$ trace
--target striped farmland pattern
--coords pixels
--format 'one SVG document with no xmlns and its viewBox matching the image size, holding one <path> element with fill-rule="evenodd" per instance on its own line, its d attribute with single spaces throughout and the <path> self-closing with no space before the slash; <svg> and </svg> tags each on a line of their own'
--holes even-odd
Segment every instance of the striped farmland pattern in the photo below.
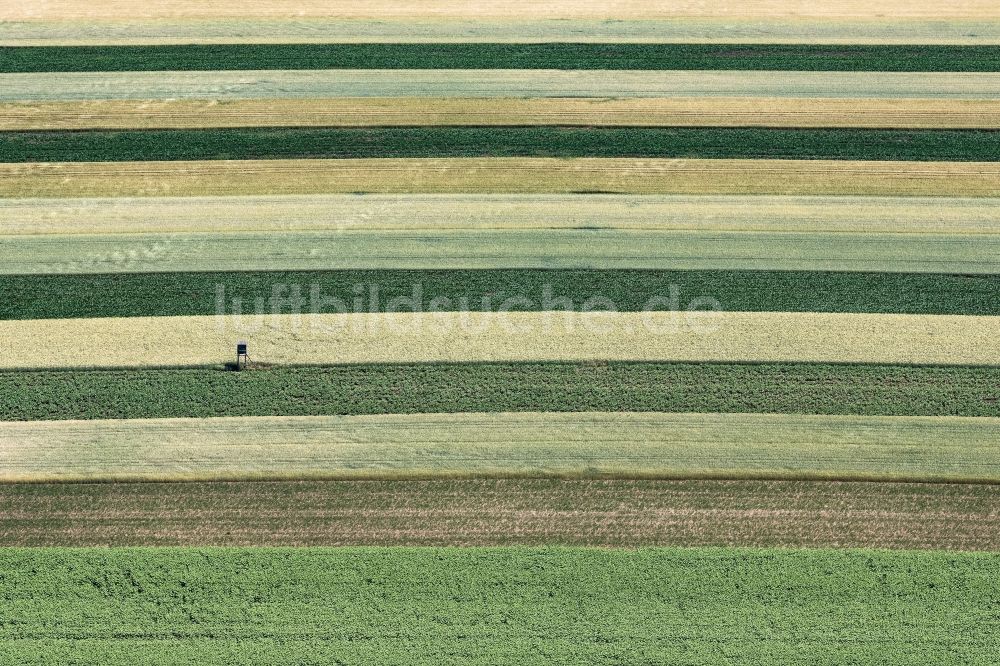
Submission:
<svg viewBox="0 0 1000 666">
<path fill-rule="evenodd" d="M 1000 589 L 1000 13 L 993 2 L 741 0 L 732 3 L 383 0 L 365 2 L 51 0 L 0 6 L 0 618 L 0 663 L 749 663 L 991 663 L 1000 649 L 995 608 Z"/>
</svg>

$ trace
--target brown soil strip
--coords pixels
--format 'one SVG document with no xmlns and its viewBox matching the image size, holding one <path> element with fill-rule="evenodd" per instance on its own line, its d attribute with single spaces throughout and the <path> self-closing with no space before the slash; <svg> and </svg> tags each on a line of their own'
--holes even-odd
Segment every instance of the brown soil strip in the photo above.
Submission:
<svg viewBox="0 0 1000 666">
<path fill-rule="evenodd" d="M 141 484 L 37 484 L 0 486 L 0 546 L 32 546 L 225 545 L 229 546 L 450 545 L 559 545 L 619 547 L 666 546 L 753 546 L 981 550 L 1000 550 L 1000 487 L 951 484 L 688 480 L 661 481 L 535 480 L 487 480 Z"/>
</svg>

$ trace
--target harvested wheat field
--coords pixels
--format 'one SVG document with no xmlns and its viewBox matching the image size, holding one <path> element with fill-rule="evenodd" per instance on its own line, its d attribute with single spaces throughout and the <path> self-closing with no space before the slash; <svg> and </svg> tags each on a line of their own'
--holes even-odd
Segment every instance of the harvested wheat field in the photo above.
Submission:
<svg viewBox="0 0 1000 666">
<path fill-rule="evenodd" d="M 996 551 L 1000 545 L 995 527 L 1000 511 L 1000 487 L 993 485 L 816 481 L 740 480 L 414 479 L 403 481 L 341 481 L 0 484 L 0 543 L 4 546 L 299 546 L 486 546 L 535 545 L 641 547 L 664 545 L 874 548 Z"/>
<path fill-rule="evenodd" d="M 626 195 L 591 194 L 527 195 L 467 194 L 416 194 L 360 196 L 356 194 L 191 197 L 0 199 L 0 213 L 4 220 L 2 236 L 115 235 L 121 238 L 150 233 L 191 234 L 217 233 L 357 231 L 423 232 L 457 230 L 534 230 L 611 228 L 640 231 L 670 231 L 846 234 L 850 233 L 990 236 L 1000 233 L 1000 222 L 996 215 L 1000 199 L 969 197 Z"/>
<path fill-rule="evenodd" d="M 981 45 L 1000 44 L 1000 20 L 991 18 L 973 19 L 911 19 L 893 22 L 874 18 L 811 18 L 767 17 L 735 22 L 724 18 L 696 17 L 605 21 L 596 19 L 481 18 L 473 19 L 456 18 L 416 22 L 403 19 L 334 19 L 315 17 L 310 18 L 240 19 L 133 19 L 34 21 L 0 21 L 0 46 L 157 45 L 196 44 L 513 43 L 595 43 L 770 44 Z"/>
<path fill-rule="evenodd" d="M 681 311 L 607 312 L 456 312 L 240 315 L 0 321 L 0 368 L 141 367 L 219 365 L 231 360 L 232 340 L 245 337 L 254 348 L 254 361 L 265 364 L 310 364 L 517 361 L 700 361 L 886 363 L 957 365 L 995 365 L 1000 357 L 1000 339 L 995 335 L 1000 317 L 973 316 Z M 695 307 L 711 307 L 711 301 L 691 301 Z M 508 310 L 518 305 L 513 302 L 499 305 Z"/>
<path fill-rule="evenodd" d="M 0 20 L 151 19 L 238 17 L 268 18 L 313 17 L 352 19 L 406 18 L 411 19 L 474 18 L 536 18 L 651 19 L 673 17 L 718 17 L 746 19 L 779 17 L 880 18 L 890 16 L 896 19 L 919 18 L 998 18 L 1000 11 L 991 0 L 955 0 L 945 5 L 928 0 L 881 0 L 875 2 L 860 0 L 839 0 L 835 3 L 817 4 L 803 0 L 744 0 L 713 6 L 698 0 L 645 2 L 641 0 L 619 0 L 608 2 L 562 0 L 540 4 L 524 0 L 504 0 L 487 4 L 472 4 L 459 0 L 427 0 L 417 3 L 400 0 L 380 0 L 340 2 L 333 6 L 319 0 L 252 0 L 205 3 L 194 0 L 175 0 L 153 4 L 140 4 L 127 0 L 91 0 L 84 4 L 77 0 L 47 0 L 39 5 L 10 5 L 0 10 Z"/>
<path fill-rule="evenodd" d="M 1000 72 L 923 72 L 650 71 L 458 70 L 328 70 L 113 72 L 0 73 L 0 102 L 116 101 L 129 100 L 222 100 L 348 98 L 620 98 L 766 98 L 975 100 L 980 102 L 1000 99 Z"/>
<path fill-rule="evenodd" d="M 17 102 L 0 104 L 0 130 L 268 127 L 469 126 L 549 125 L 553 126 L 794 127 L 981 129 L 1000 129 L 1000 100 L 758 98 L 750 97 L 594 99 L 590 98 L 372 98 L 345 99 L 259 100 L 99 100 L 63 102 Z"/>
<path fill-rule="evenodd" d="M 378 193 L 552 193 L 860 195 L 901 196 L 1000 196 L 1000 164 L 989 162 L 867 162 L 813 160 L 754 160 L 481 158 L 401 159 L 271 160 L 179 162 L 69 163 L 0 163 L 0 197 L 218 196 L 264 194 Z"/>
<path fill-rule="evenodd" d="M 736 414 L 578 413 L 501 413 L 315 417 L 277 417 L 0 423 L 0 449 L 4 454 L 0 482 L 154 480 L 164 481 L 289 478 L 370 479 L 457 477 L 765 478 L 1000 482 L 1000 423 L 997 419 L 952 417 L 869 417 Z"/>
</svg>

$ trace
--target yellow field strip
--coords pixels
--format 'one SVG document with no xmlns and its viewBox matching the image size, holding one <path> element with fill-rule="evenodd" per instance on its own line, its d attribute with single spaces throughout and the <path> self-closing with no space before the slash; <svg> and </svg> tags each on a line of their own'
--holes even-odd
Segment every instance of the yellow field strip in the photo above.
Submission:
<svg viewBox="0 0 1000 666">
<path fill-rule="evenodd" d="M 378 19 L 404 18 L 425 20 L 446 18 L 595 19 L 647 19 L 689 17 L 752 18 L 788 17 L 860 18 L 992 18 L 1000 16 L 1000 9 L 994 0 L 954 0 L 944 3 L 932 0 L 841 0 L 819 4 L 810 0 L 735 0 L 723 3 L 709 3 L 702 0 L 558 0 L 542 3 L 531 0 L 504 0 L 472 3 L 467 0 L 344 0 L 332 3 L 327 0 L 175 0 L 141 3 L 125 0 L 42 0 L 37 2 L 8 2 L 0 5 L 0 21 L 81 19 L 98 20 L 199 18 L 302 18 L 306 17 Z"/>
<path fill-rule="evenodd" d="M 67 163 L 0 163 L 0 198 L 194 196 L 354 193 L 574 193 L 786 195 L 961 196 L 984 197 L 1000 196 L 1000 163 L 956 162 L 910 162 L 814 160 L 735 160 L 556 158 L 421 158 L 407 159 L 279 160 Z"/>
<path fill-rule="evenodd" d="M 634 360 L 639 361 L 787 361 L 997 365 L 1000 358 L 1000 317 L 972 316 L 800 313 L 689 312 L 686 308 L 711 306 L 709 293 L 684 297 L 680 311 L 610 313 L 524 312 L 443 312 L 309 315 L 297 314 L 0 321 L 0 368 L 145 367 L 180 365 L 220 365 L 230 360 L 237 339 L 248 339 L 253 361 L 272 364 L 311 364 L 425 362 Z M 291 312 L 294 305 L 286 300 L 267 309 Z M 309 294 L 306 289 L 297 310 L 309 312 Z M 517 300 L 496 304 L 499 309 L 517 307 Z M 670 294 L 664 294 L 659 307 L 668 307 Z M 232 308 L 223 295 L 220 307 Z"/>
<path fill-rule="evenodd" d="M 326 19 L 321 17 L 254 19 L 199 19 L 10 21 L 0 23 L 0 46 L 279 43 L 542 43 L 565 42 L 618 43 L 718 43 L 971 45 L 1000 43 L 1000 20 L 902 19 L 895 17 L 854 19 L 789 17 L 728 19 L 716 17 L 625 20 L 504 18 L 500 19 Z"/>
<path fill-rule="evenodd" d="M 461 413 L 330 417 L 264 417 L 23 422 L 0 422 L 0 482 L 321 478 L 344 479 L 484 477 L 767 478 L 997 482 L 1000 477 L 1000 419 L 948 417 L 875 417 L 745 414 L 586 413 Z"/>
<path fill-rule="evenodd" d="M 570 126 L 809 127 L 969 129 L 1000 129 L 1000 100 L 882 99 L 822 99 L 725 97 L 604 99 L 600 98 L 366 98 L 243 100 L 90 100 L 66 102 L 0 103 L 0 130 L 265 127 L 310 126 L 436 126 L 551 125 Z"/>
<path fill-rule="evenodd" d="M 318 195 L 114 198 L 98 199 L 0 199 L 0 237 L 31 236 L 118 235 L 124 243 L 132 236 L 143 234 L 189 234 L 270 232 L 421 232 L 515 230 L 601 230 L 857 234 L 1000 235 L 1000 199 L 983 198 L 654 195 L 563 194 L 559 195 L 432 194 L 372 195 L 334 194 Z"/>
</svg>

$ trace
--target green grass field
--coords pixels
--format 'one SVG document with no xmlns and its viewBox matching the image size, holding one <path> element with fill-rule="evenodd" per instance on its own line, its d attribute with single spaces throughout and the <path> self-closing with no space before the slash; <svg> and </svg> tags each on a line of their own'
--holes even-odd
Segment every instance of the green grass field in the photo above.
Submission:
<svg viewBox="0 0 1000 666">
<path fill-rule="evenodd" d="M 554 157 L 665 157 L 715 159 L 825 159 L 909 161 L 956 161 L 979 162 L 1000 160 L 1000 131 L 958 130 L 800 129 L 770 128 L 666 128 L 644 127 L 614 128 L 521 127 L 396 127 L 390 128 L 239 128 L 144 130 L 17 131 L 0 133 L 0 162 L 69 162 L 329 158 Z"/>
<path fill-rule="evenodd" d="M 955 72 L 1000 71 L 1000 46 L 808 45 L 768 44 L 603 44 L 574 43 L 522 44 L 332 44 L 251 44 L 29 47 L 0 47 L 0 72 L 83 72 L 180 70 L 355 69 L 516 69 L 613 70 L 737 70 Z"/>
<path fill-rule="evenodd" d="M 216 369 L 151 369 L 71 371 L 0 371 L 0 420 L 175 418 L 179 417 L 382 414 L 431 412 L 568 411 L 755 412 L 812 414 L 1000 416 L 1000 368 L 931 367 L 805 364 L 515 363 L 376 365 L 282 368 L 235 373 Z"/>
<path fill-rule="evenodd" d="M 706 665 L 728 660 L 769 666 L 777 662 L 915 664 L 991 664 L 1000 645 L 993 606 L 1000 592 L 999 555 L 921 552 L 684 549 L 618 550 L 574 549 L 346 549 L 3 549 L 0 555 L 5 584 L 0 592 L 0 609 L 7 620 L 0 628 L 0 660 L 27 665 L 77 662 L 127 664 L 267 662 L 277 664 L 325 663 L 333 657 L 349 664 L 582 664 L 679 662 Z"/>
</svg>

